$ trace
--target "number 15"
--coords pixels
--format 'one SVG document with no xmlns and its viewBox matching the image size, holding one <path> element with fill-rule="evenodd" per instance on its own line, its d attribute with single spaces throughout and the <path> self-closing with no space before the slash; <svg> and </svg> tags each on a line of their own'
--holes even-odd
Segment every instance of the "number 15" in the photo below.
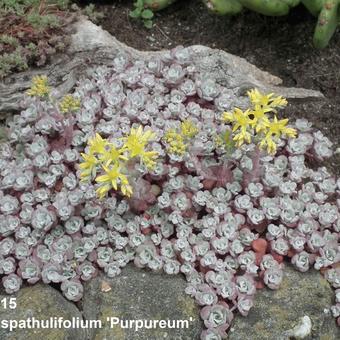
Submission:
<svg viewBox="0 0 340 340">
<path fill-rule="evenodd" d="M 3 298 L 0 302 L 4 309 L 8 309 L 6 308 L 12 309 L 16 309 L 17 305 L 16 298 L 12 297 L 13 298 Z"/>
</svg>

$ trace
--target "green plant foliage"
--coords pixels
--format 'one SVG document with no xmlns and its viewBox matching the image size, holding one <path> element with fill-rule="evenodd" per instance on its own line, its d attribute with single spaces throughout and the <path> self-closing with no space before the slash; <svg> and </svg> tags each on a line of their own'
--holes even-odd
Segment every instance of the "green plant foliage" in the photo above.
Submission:
<svg viewBox="0 0 340 340">
<path fill-rule="evenodd" d="M 138 19 L 142 20 L 145 27 L 148 28 L 152 28 L 153 24 L 152 20 L 154 16 L 154 14 L 152 10 L 148 8 L 146 8 L 146 1 L 144 0 L 137 0 L 134 4 L 134 10 L 130 11 L 129 15 L 130 15 L 131 18 Z"/>
<path fill-rule="evenodd" d="M 10 53 L 5 53 L 2 55 L 0 55 L 0 78 L 2 78 L 6 76 L 14 71 L 23 71 L 27 69 L 28 68 L 27 59 L 22 51 L 22 47 L 18 47 L 14 52 Z"/>
<path fill-rule="evenodd" d="M 23 16 L 29 11 L 37 12 L 41 8 L 49 8 L 53 7 L 54 9 L 65 10 L 69 7 L 69 0 L 44 0 L 46 1 L 38 0 L 0 0 L 0 13 L 10 14 L 9 13 L 21 16 Z"/>
<path fill-rule="evenodd" d="M 177 0 L 144 0 L 144 6 L 151 9 L 152 11 L 156 11 L 161 10 L 167 7 L 176 1 Z"/>
<path fill-rule="evenodd" d="M 235 15 L 239 13 L 244 9 L 248 9 L 268 16 L 282 16 L 287 15 L 292 8 L 302 3 L 314 16 L 318 17 L 318 21 L 315 30 L 313 41 L 315 47 L 320 48 L 326 47 L 340 22 L 340 0 L 202 0 L 208 10 L 217 15 Z M 143 20 L 152 20 L 144 18 L 142 14 L 145 9 L 150 9 L 152 12 L 163 9 L 175 2 L 177 0 L 137 0 L 134 5 L 135 9 L 129 13 L 132 18 L 139 18 Z"/>
<path fill-rule="evenodd" d="M 19 40 L 11 36 L 4 34 L 2 35 L 0 35 L 0 44 L 5 45 L 5 44 L 11 46 L 15 48 L 19 46 Z"/>
<path fill-rule="evenodd" d="M 315 46 L 319 48 L 323 48 L 327 46 L 338 25 L 340 22 L 340 0 L 328 0 L 318 1 L 314 0 L 313 2 L 314 7 L 311 7 L 314 15 L 318 15 L 318 22 L 314 34 L 313 41 Z M 306 5 L 313 3 L 310 1 L 306 1 L 301 1 Z"/>
<path fill-rule="evenodd" d="M 60 27 L 60 22 L 58 18 L 54 15 L 41 15 L 38 13 L 34 13 L 27 16 L 27 22 L 31 24 L 33 28 L 40 30 L 43 30 L 47 28 L 56 28 Z"/>
<path fill-rule="evenodd" d="M 241 3 L 237 0 L 226 0 L 222 1 L 218 0 L 212 0 L 208 1 L 204 1 L 210 11 L 218 15 L 233 15 L 238 13 L 242 11 L 243 7 Z"/>
<path fill-rule="evenodd" d="M 82 13 L 86 15 L 92 22 L 96 23 L 104 17 L 104 14 L 101 12 L 96 10 L 95 5 L 91 3 L 92 4 L 87 5 L 83 10 Z"/>
<path fill-rule="evenodd" d="M 326 47 L 335 31 L 337 26 L 340 22 L 340 0 L 203 0 L 208 9 L 215 14 L 226 15 L 233 15 L 241 12 L 242 8 L 249 9 L 264 15 L 273 16 L 282 16 L 288 14 L 291 9 L 301 3 L 314 15 L 318 17 L 318 22 L 315 31 L 313 40 L 314 44 L 317 48 L 322 48 Z"/>
<path fill-rule="evenodd" d="M 67 45 L 67 40 L 65 32 L 66 25 L 72 20 L 73 14 L 68 10 L 69 0 L 0 0 L 0 78 L 4 78 L 12 73 L 26 70 L 31 65 L 41 66 L 46 63 L 50 56 L 58 51 L 62 51 Z"/>
</svg>

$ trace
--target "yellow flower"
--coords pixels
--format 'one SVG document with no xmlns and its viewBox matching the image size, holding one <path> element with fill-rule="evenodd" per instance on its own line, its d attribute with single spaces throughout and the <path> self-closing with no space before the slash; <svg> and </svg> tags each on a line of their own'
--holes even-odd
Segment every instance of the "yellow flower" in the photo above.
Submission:
<svg viewBox="0 0 340 340">
<path fill-rule="evenodd" d="M 224 112 L 222 116 L 223 121 L 232 123 L 233 127 L 232 128 L 232 132 L 238 132 L 233 138 L 234 141 L 236 141 L 236 146 L 241 146 L 245 142 L 250 143 L 251 139 L 251 135 L 249 131 L 252 125 L 252 119 L 249 117 L 250 113 L 250 109 L 243 112 L 240 108 L 235 108 L 233 112 Z"/>
<path fill-rule="evenodd" d="M 124 154 L 124 150 L 122 149 L 117 149 L 114 145 L 110 145 L 110 149 L 108 151 L 104 151 L 99 158 L 106 166 L 108 166 L 112 163 L 115 163 L 121 161 L 119 160 L 128 161 L 128 156 L 127 158 Z"/>
<path fill-rule="evenodd" d="M 230 112 L 223 112 L 222 117 L 221 116 L 222 121 L 229 123 L 234 121 L 234 113 Z"/>
<path fill-rule="evenodd" d="M 264 138 L 261 140 L 260 145 L 261 148 L 265 148 L 267 145 L 267 151 L 271 154 L 275 154 L 276 150 L 276 144 L 273 139 L 274 136 L 274 138 L 278 138 L 284 135 L 291 138 L 295 138 L 297 133 L 295 129 L 286 126 L 289 120 L 287 119 L 278 120 L 276 116 L 274 116 L 273 122 L 268 119 L 264 119 L 265 134 Z"/>
<path fill-rule="evenodd" d="M 258 133 L 262 132 L 266 130 L 266 125 L 265 123 L 268 118 L 264 113 L 263 111 L 259 110 L 255 111 L 251 111 L 251 114 L 254 114 L 250 117 L 254 118 L 252 120 L 252 127 L 255 128 L 256 133 Z"/>
<path fill-rule="evenodd" d="M 250 110 L 247 110 L 244 112 L 238 108 L 235 108 L 233 115 L 233 126 L 232 131 L 234 132 L 239 129 L 242 130 L 247 130 L 251 124 L 251 120 L 249 117 Z"/>
<path fill-rule="evenodd" d="M 278 137 L 282 136 L 280 135 L 285 135 L 292 138 L 296 137 L 297 133 L 295 129 L 287 127 L 286 126 L 289 120 L 287 119 L 278 120 L 276 116 L 275 115 L 273 121 L 265 120 L 264 125 L 266 126 L 267 130 L 266 134 L 274 135 Z"/>
<path fill-rule="evenodd" d="M 130 151 L 131 155 L 131 157 L 134 157 L 140 155 L 144 150 L 145 145 L 150 141 L 155 138 L 156 134 L 153 131 L 149 130 L 143 133 L 143 129 L 141 125 L 137 128 L 139 129 L 131 128 L 130 133 L 127 137 L 124 138 L 125 142 L 125 147 Z"/>
<path fill-rule="evenodd" d="M 143 154 L 140 155 L 141 160 L 145 165 L 147 168 L 151 170 L 154 169 L 154 168 L 156 164 L 156 160 L 158 156 L 158 152 L 154 151 L 144 151 Z"/>
<path fill-rule="evenodd" d="M 122 183 L 121 186 L 121 190 L 124 196 L 131 197 L 131 196 L 133 193 L 132 186 L 128 183 Z"/>
<path fill-rule="evenodd" d="M 249 110 L 249 112 L 248 117 L 249 117 L 251 121 L 250 124 L 252 128 L 254 128 L 257 133 L 262 131 L 264 128 L 264 127 L 263 123 L 264 119 L 268 118 L 265 112 L 262 108 L 263 107 L 255 106 L 257 107 L 253 110 Z"/>
<path fill-rule="evenodd" d="M 110 185 L 106 184 L 102 185 L 96 189 L 96 192 L 98 196 L 100 199 L 104 198 L 108 191 L 110 191 L 112 187 Z"/>
<path fill-rule="evenodd" d="M 247 110 L 244 112 L 240 109 L 239 108 L 235 108 L 233 112 L 224 112 L 222 116 L 222 121 L 233 123 L 233 131 L 235 131 L 239 128 L 242 127 L 247 128 L 251 125 L 252 121 L 249 116 L 250 112 L 251 111 Z"/>
<path fill-rule="evenodd" d="M 259 144 L 260 148 L 264 149 L 265 148 L 267 147 L 267 152 L 270 154 L 274 155 L 276 152 L 277 148 L 276 144 L 273 140 L 271 135 L 268 135 L 263 138 Z"/>
<path fill-rule="evenodd" d="M 129 157 L 133 158 L 138 156 L 140 159 L 148 169 L 152 169 L 156 164 L 155 160 L 158 156 L 158 152 L 154 151 L 146 151 L 145 148 L 147 144 L 157 136 L 153 131 L 149 130 L 143 132 L 142 125 L 137 128 L 139 129 L 131 128 L 129 135 L 123 138 L 124 142 L 123 150 L 129 150 Z"/>
<path fill-rule="evenodd" d="M 99 161 L 94 155 L 90 154 L 81 153 L 81 155 L 84 160 L 84 162 L 80 163 L 79 167 L 82 169 L 80 176 L 82 181 L 87 180 L 91 175 L 95 176 L 95 172 L 96 168 L 99 163 Z"/>
<path fill-rule="evenodd" d="M 265 126 L 264 121 L 269 119 L 265 113 L 272 112 L 277 112 L 275 108 L 283 107 L 287 105 L 286 99 L 280 96 L 274 97 L 273 93 L 266 95 L 261 94 L 256 88 L 247 92 L 248 95 L 253 105 L 253 109 L 249 111 L 249 115 L 252 120 L 251 124 L 257 133 L 261 132 L 265 130 Z"/>
<path fill-rule="evenodd" d="M 247 92 L 247 93 L 250 100 L 254 106 L 254 111 L 256 111 L 259 113 L 276 112 L 276 108 L 283 107 L 287 105 L 287 100 L 281 96 L 273 97 L 275 95 L 272 93 L 265 95 L 261 94 L 257 89 L 253 89 Z"/>
<path fill-rule="evenodd" d="M 50 88 L 48 85 L 48 81 L 47 77 L 43 75 L 44 76 L 37 76 L 33 77 L 32 82 L 31 88 L 26 92 L 29 96 L 33 96 L 42 97 L 48 96 L 50 92 Z"/>
<path fill-rule="evenodd" d="M 233 112 L 224 112 L 222 115 L 222 121 L 232 124 L 232 132 L 235 133 L 233 139 L 238 147 L 245 143 L 250 143 L 253 135 L 262 136 L 259 146 L 263 148 L 267 147 L 268 152 L 272 154 L 276 152 L 276 146 L 275 139 L 279 138 L 282 134 L 288 137 L 296 137 L 296 130 L 286 127 L 289 119 L 277 120 L 276 115 L 272 121 L 269 120 L 267 113 L 272 112 L 276 112 L 276 109 L 287 105 L 286 99 L 280 96 L 275 97 L 273 93 L 266 95 L 261 94 L 256 88 L 252 90 L 248 91 L 248 95 L 254 107 L 243 112 L 240 108 L 235 108 Z"/>
<path fill-rule="evenodd" d="M 194 126 L 193 122 L 192 121 L 187 119 L 181 123 L 181 129 L 182 135 L 188 138 L 193 138 L 198 132 L 198 128 Z"/>
<path fill-rule="evenodd" d="M 108 140 L 102 138 L 97 132 L 95 135 L 95 137 L 89 139 L 88 144 L 90 146 L 89 150 L 90 154 L 98 153 L 99 154 L 104 154 L 108 149 L 108 148 L 112 146 L 112 144 L 107 141 Z"/>
<path fill-rule="evenodd" d="M 74 112 L 80 109 L 80 99 L 76 98 L 69 94 L 65 96 L 64 96 L 59 105 L 60 109 L 62 113 Z"/>
<path fill-rule="evenodd" d="M 117 190 L 119 185 L 124 196 L 131 196 L 132 192 L 132 188 L 129 184 L 128 180 L 126 176 L 120 172 L 119 164 L 115 164 L 110 168 L 104 165 L 103 167 L 105 174 L 97 177 L 95 181 L 101 185 L 96 191 L 99 197 L 102 198 L 106 195 L 107 192 L 112 189 Z"/>
<path fill-rule="evenodd" d="M 184 139 L 182 135 L 178 133 L 175 129 L 171 129 L 166 132 L 166 133 L 164 137 L 165 142 L 168 143 L 168 149 L 169 153 L 179 155 L 183 155 L 186 151 L 186 144 L 184 143 Z"/>
<path fill-rule="evenodd" d="M 251 134 L 245 130 L 243 129 L 241 129 L 239 133 L 234 136 L 233 139 L 236 142 L 236 146 L 239 147 L 245 143 L 243 142 L 250 143 L 251 141 Z"/>
</svg>

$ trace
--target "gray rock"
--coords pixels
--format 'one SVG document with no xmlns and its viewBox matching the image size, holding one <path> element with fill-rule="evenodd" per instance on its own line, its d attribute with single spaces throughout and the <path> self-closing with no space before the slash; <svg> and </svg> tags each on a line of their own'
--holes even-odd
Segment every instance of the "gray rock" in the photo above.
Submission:
<svg viewBox="0 0 340 340">
<path fill-rule="evenodd" d="M 146 59 L 166 52 L 167 51 L 153 52 L 139 51 L 125 45 L 117 40 L 101 28 L 84 18 L 80 18 L 73 26 L 75 32 L 71 37 L 71 44 L 65 53 L 54 56 L 50 64 L 44 67 L 8 76 L 0 85 L 0 118 L 6 111 L 18 111 L 25 92 L 29 88 L 32 77 L 36 75 L 45 74 L 49 79 L 50 84 L 56 89 L 59 97 L 69 92 L 80 78 L 90 67 L 100 65 L 110 65 L 117 53 L 129 53 L 132 58 Z M 316 100 L 325 99 L 319 91 L 307 90 L 299 88 L 289 88 L 278 86 L 282 83 L 281 79 L 259 69 L 244 59 L 220 50 L 197 45 L 192 47 L 195 54 L 194 64 L 202 76 L 207 75 L 234 92 L 239 96 L 243 95 L 247 89 L 256 87 L 265 92 L 274 92 L 289 99 Z"/>
<path fill-rule="evenodd" d="M 6 298 L 7 302 L 12 298 L 16 298 L 17 305 L 15 309 L 10 309 L 8 305 L 6 309 L 2 303 L 0 307 L 0 320 L 26 320 L 33 317 L 37 320 L 48 320 L 55 317 L 70 320 L 73 318 L 82 320 L 82 315 L 73 303 L 68 301 L 55 289 L 47 285 L 37 284 L 37 285 L 23 288 L 15 295 L 8 295 L 0 291 L 0 300 Z M 8 328 L 0 327 L 0 340 L 35 340 L 39 339 L 54 340 L 87 340 L 86 330 L 79 328 L 38 328 L 30 329 L 24 328 L 16 329 L 11 332 Z"/>
<path fill-rule="evenodd" d="M 118 277 L 111 279 L 101 275 L 85 285 L 83 304 L 83 311 L 85 319 L 98 319 L 102 321 L 104 327 L 100 329 L 90 330 L 90 338 L 94 340 L 130 340 L 134 339 L 143 340 L 158 340 L 162 339 L 181 340 L 189 340 L 198 339 L 203 326 L 199 316 L 199 309 L 192 298 L 184 293 L 186 282 L 180 275 L 173 276 L 141 270 L 129 264 Z M 136 332 L 134 328 L 130 329 L 123 328 L 118 325 L 111 326 L 106 318 L 118 318 L 122 320 L 189 320 L 189 328 L 162 328 L 148 329 L 144 328 Z M 111 289 L 105 293 L 106 288 Z"/>
<path fill-rule="evenodd" d="M 335 320 L 328 311 L 329 307 L 334 303 L 334 293 L 327 282 L 319 273 L 314 270 L 306 273 L 301 273 L 295 270 L 289 265 L 284 269 L 285 277 L 279 289 L 275 291 L 264 289 L 257 293 L 254 306 L 251 310 L 247 317 L 236 316 L 228 339 L 233 340 L 283 340 L 290 339 L 291 329 L 298 325 L 302 317 L 307 316 L 311 319 L 312 325 L 311 334 L 303 339 L 310 340 L 333 340 L 340 339 L 340 330 L 336 325 Z"/>
</svg>

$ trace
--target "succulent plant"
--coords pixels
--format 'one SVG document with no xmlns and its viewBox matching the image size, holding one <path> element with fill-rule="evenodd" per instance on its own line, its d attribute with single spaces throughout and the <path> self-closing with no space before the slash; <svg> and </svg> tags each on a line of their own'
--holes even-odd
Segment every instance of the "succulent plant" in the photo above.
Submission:
<svg viewBox="0 0 340 340">
<path fill-rule="evenodd" d="M 270 1 L 262 0 L 203 0 L 209 10 L 220 15 L 234 15 L 240 13 L 243 7 L 255 11 L 264 15 L 273 16 L 280 16 L 287 15 L 290 9 L 296 6 L 301 2 L 313 15 L 318 17 L 318 22 L 315 31 L 313 40 L 315 47 L 322 48 L 326 47 L 340 21 L 339 10 L 340 1 L 336 0 L 287 0 L 274 0 Z"/>
<path fill-rule="evenodd" d="M 192 70 L 192 49 L 179 47 L 152 60 L 133 60 L 129 55 L 116 55 L 112 66 L 93 69 L 88 78 L 78 84 L 73 93 L 62 105 L 51 96 L 46 77 L 35 78 L 22 112 L 7 119 L 8 140 L 0 145 L 0 273 L 5 291 L 13 294 L 25 283 L 32 284 L 39 282 L 60 284 L 63 294 L 72 301 L 80 301 L 84 292 L 83 284 L 102 271 L 110 277 L 118 276 L 124 266 L 133 261 L 136 266 L 175 275 L 184 275 L 188 283 L 187 291 L 203 309 L 201 315 L 207 328 L 202 334 L 202 339 L 224 339 L 236 312 L 246 316 L 252 307 L 257 288 L 265 285 L 272 289 L 278 289 L 282 280 L 283 260 L 290 261 L 298 271 L 304 272 L 311 268 L 322 271 L 334 289 L 340 289 L 339 260 L 339 204 L 340 180 L 335 179 L 324 166 L 309 168 L 308 164 L 321 162 L 332 154 L 332 143 L 319 131 L 315 131 L 308 121 L 301 119 L 289 124 L 287 119 L 276 119 L 276 112 L 287 104 L 284 98 L 270 94 L 263 94 L 255 89 L 248 91 L 248 99 L 229 93 L 230 107 L 226 101 L 226 90 L 211 79 L 204 80 Z M 237 108 L 249 100 L 249 110 Z M 331 310 L 338 319 L 338 304 Z M 230 112 L 220 112 L 221 102 Z"/>
<path fill-rule="evenodd" d="M 302 3 L 311 14 L 319 18 L 315 30 L 313 40 L 314 45 L 318 48 L 323 48 L 327 46 L 340 21 L 340 11 L 339 13 L 340 1 L 338 0 L 259 0 L 202 0 L 209 11 L 218 15 L 235 15 L 239 13 L 244 9 L 248 9 L 268 16 L 283 16 L 288 14 L 291 9 Z M 142 17 L 143 7 L 153 11 L 162 10 L 177 0 L 138 0 L 136 4 L 139 4 L 138 10 L 133 11 L 137 17 Z M 149 20 L 148 14 L 146 14 L 146 20 Z M 151 28 L 152 22 L 149 26 Z"/>
<path fill-rule="evenodd" d="M 68 9 L 68 1 L 52 1 L 48 0 L 43 3 L 33 0 L 25 1 L 2 1 L 0 4 L 0 23 L 2 30 L 0 36 L 0 80 L 13 73 L 27 70 L 31 66 L 43 66 L 50 58 L 52 54 L 64 51 L 69 42 L 66 32 L 66 27 L 75 17 Z"/>
</svg>

